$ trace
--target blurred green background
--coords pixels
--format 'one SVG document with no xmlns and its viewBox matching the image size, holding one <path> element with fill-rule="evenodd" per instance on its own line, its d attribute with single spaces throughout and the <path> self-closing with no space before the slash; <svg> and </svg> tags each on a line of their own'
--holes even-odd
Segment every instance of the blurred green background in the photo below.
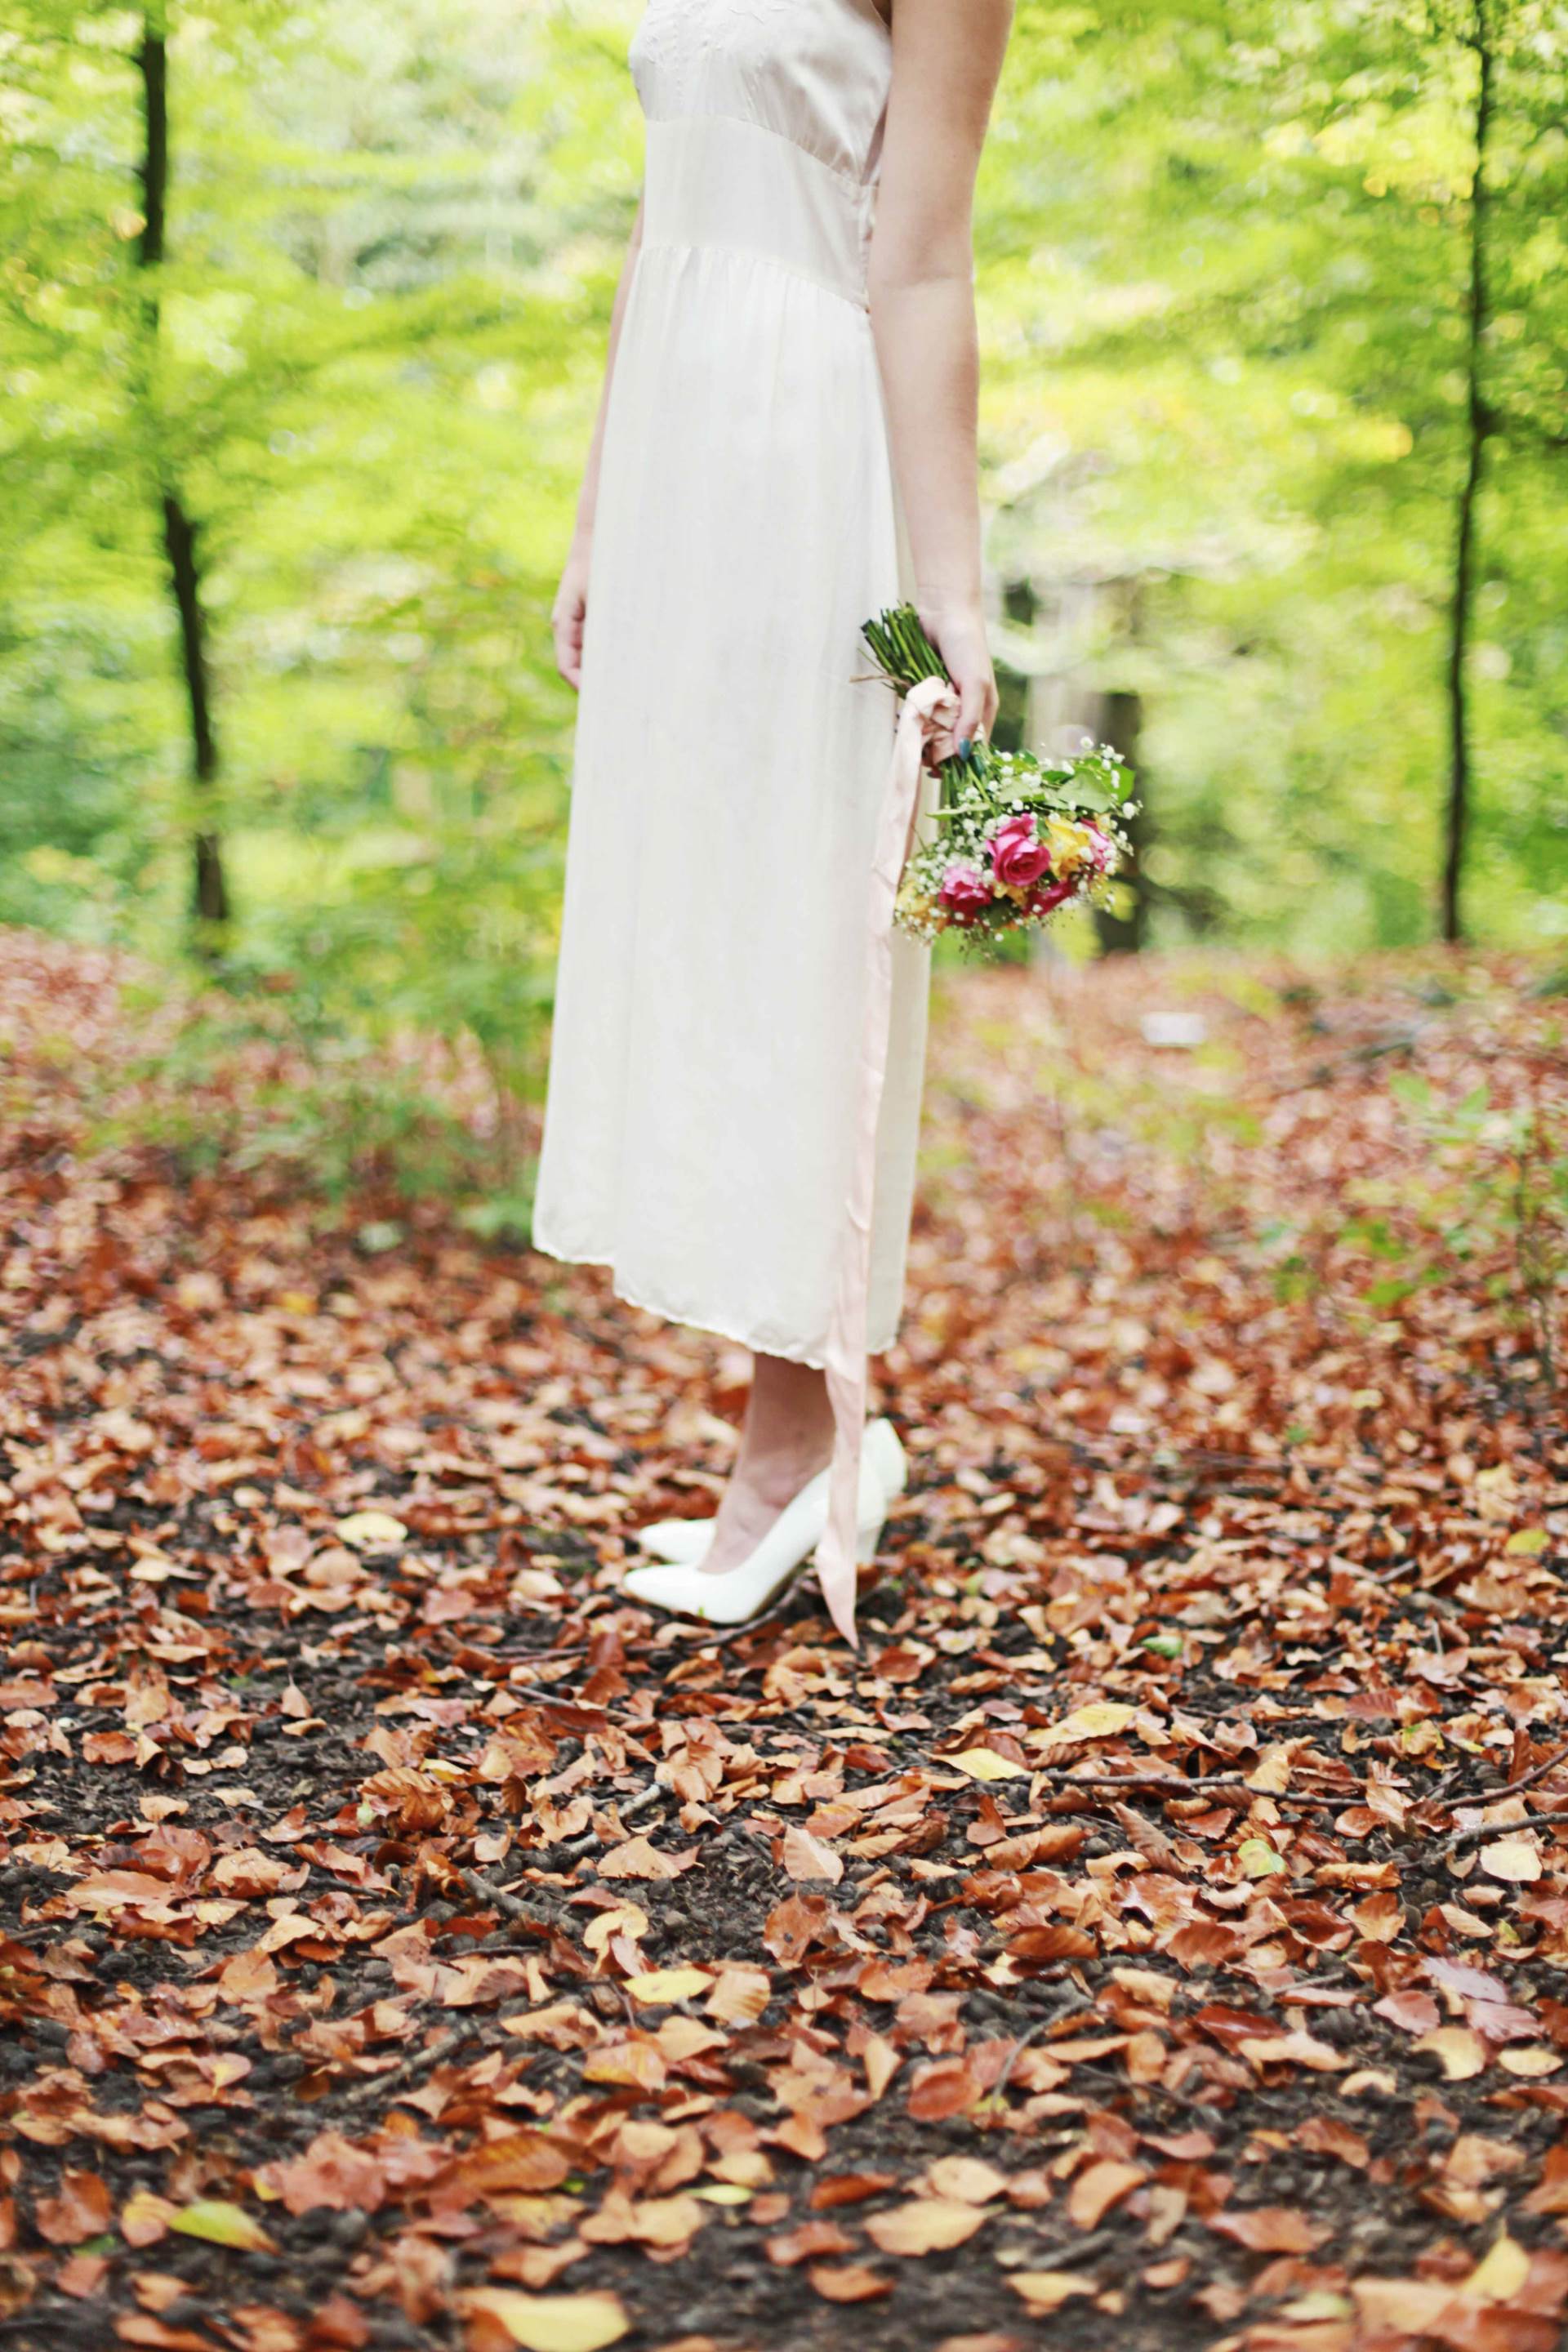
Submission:
<svg viewBox="0 0 1568 2352">
<path fill-rule="evenodd" d="M 224 0 L 145 11 L 12 0 L 0 45 L 0 919 L 208 965 L 258 1021 L 283 1021 L 341 1073 L 368 1042 L 418 1032 L 526 1099 L 542 1070 L 573 710 L 550 663 L 548 623 L 639 172 L 639 123 L 624 62 L 637 8 L 599 0 Z M 1215 943 L 1334 956 L 1450 935 L 1548 949 L 1568 936 L 1568 10 L 1527 0 L 1249 0 L 1055 6 L 1022 0 L 977 214 L 988 541 L 1010 726 L 1041 737 L 1087 725 L 1133 750 L 1148 804 L 1140 898 L 1102 945 Z"/>
</svg>

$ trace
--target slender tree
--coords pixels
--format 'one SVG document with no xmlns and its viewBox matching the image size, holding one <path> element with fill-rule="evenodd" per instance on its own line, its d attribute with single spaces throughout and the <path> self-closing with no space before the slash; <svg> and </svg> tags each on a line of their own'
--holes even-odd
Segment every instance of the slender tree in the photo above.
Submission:
<svg viewBox="0 0 1568 2352">
<path fill-rule="evenodd" d="M 219 772 L 218 748 L 213 722 L 207 623 L 203 600 L 198 527 L 189 512 L 154 419 L 152 435 L 161 530 L 169 588 L 178 621 L 182 670 L 189 714 L 193 776 L 202 814 L 194 836 L 193 908 L 199 951 L 211 955 L 229 915 L 229 901 L 216 813 Z M 150 275 L 143 306 L 151 358 L 145 380 L 150 401 L 156 373 L 151 362 L 159 330 L 158 272 L 165 256 L 169 162 L 167 32 L 163 18 L 151 10 L 144 16 L 136 59 L 142 89 L 143 143 L 140 172 L 142 220 L 138 247 L 139 266 Z"/>
<path fill-rule="evenodd" d="M 1489 322 L 1488 172 L 1492 125 L 1495 58 L 1488 0 L 1473 0 L 1473 11 L 1465 39 L 1474 57 L 1473 176 L 1468 211 L 1465 434 L 1464 459 L 1457 501 L 1447 670 L 1449 756 L 1440 906 L 1442 937 L 1454 943 L 1464 938 L 1462 898 L 1465 858 L 1471 811 L 1472 772 L 1468 667 L 1473 628 L 1476 574 L 1476 512 L 1493 422 L 1483 383 L 1485 336 Z"/>
</svg>

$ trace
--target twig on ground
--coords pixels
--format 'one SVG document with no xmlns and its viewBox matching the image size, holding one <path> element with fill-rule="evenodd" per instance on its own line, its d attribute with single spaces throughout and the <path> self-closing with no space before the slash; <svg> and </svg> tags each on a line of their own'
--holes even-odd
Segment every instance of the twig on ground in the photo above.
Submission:
<svg viewBox="0 0 1568 2352">
<path fill-rule="evenodd" d="M 1118 2242 L 1118 2232 L 1110 2229 L 1103 2229 L 1084 2235 L 1072 2243 L 1040 2249 L 1031 2254 L 1031 2263 L 1055 2268 L 1058 2264 L 1080 2263 L 1087 2258 L 1096 2258 L 1110 2250 Z"/>
<path fill-rule="evenodd" d="M 1508 1782 L 1497 1793 L 1497 1798 L 1515 1794 L 1539 1782 L 1560 1764 L 1568 1763 L 1568 1746 L 1563 1746 L 1520 1777 Z"/>
<path fill-rule="evenodd" d="M 1190 1780 L 1180 1775 L 1134 1771 L 1123 1774 L 1084 1776 L 1068 1769 L 1045 1769 L 1033 1775 L 1049 1785 L 1069 1790 L 1096 1791 L 1130 1789 L 1189 1797 L 1216 1793 L 1243 1793 L 1252 1798 L 1268 1792 L 1251 1788 L 1241 1776 L 1219 1776 Z"/>
<path fill-rule="evenodd" d="M 1449 1792 L 1463 1778 L 1468 1767 L 1469 1759 L 1462 1757 L 1460 1761 L 1445 1771 L 1421 1801 L 1427 1806 L 1447 1806 Z"/>
<path fill-rule="evenodd" d="M 452 2029 L 416 2051 L 390 2071 L 365 2079 L 343 2094 L 344 2104 L 356 2105 L 379 2095 L 395 2094 L 416 2074 L 438 2065 L 476 2032 L 475 2027 L 470 2024 Z"/>
<path fill-rule="evenodd" d="M 996 2082 L 985 2095 L 987 2100 L 1000 2105 L 1006 2091 L 1016 2064 L 1025 2050 L 1056 2021 L 1054 2015 L 1037 2020 L 1026 2033 L 1015 2040 L 1007 2054 Z"/>
<path fill-rule="evenodd" d="M 460 1873 L 470 1892 L 498 1904 L 511 1917 L 530 1920 L 536 1915 L 516 1896 L 476 1871 Z M 585 1836 L 571 1842 L 522 1850 L 525 1857 L 540 1863 L 550 1857 L 552 1863 L 563 1860 L 576 1861 L 605 1843 L 596 1831 L 590 1831 Z M 675 1793 L 657 1779 L 615 1807 L 623 1822 L 648 1807 L 659 1795 Z"/>
<path fill-rule="evenodd" d="M 1257 1789 L 1240 1776 L 1215 1776 L 1191 1781 L 1181 1776 L 1135 1772 L 1123 1775 L 1084 1777 L 1068 1770 L 1047 1770 L 1035 1775 L 1053 1788 L 1095 1795 L 1114 1791 L 1131 1790 L 1173 1798 L 1241 1797 L 1250 1801 L 1263 1796 L 1282 1806 L 1329 1811 L 1353 1799 L 1340 1793 L 1318 1796 L 1300 1791 L 1278 1792 Z"/>
<path fill-rule="evenodd" d="M 470 1893 L 479 1901 L 493 1905 L 510 1918 L 531 1923 L 536 1919 L 536 1912 L 510 1889 L 498 1885 L 476 1870 L 459 1872 L 459 1875 Z"/>
<path fill-rule="evenodd" d="M 1489 1841 L 1499 1840 L 1534 1829 L 1568 1822 L 1568 1807 L 1533 1814 L 1515 1822 L 1491 1822 L 1467 1830 L 1450 1841 L 1443 1850 L 1445 1858 L 1450 1858 Z M 1499 1801 L 1496 1797 L 1484 1800 L 1489 1805 Z"/>
<path fill-rule="evenodd" d="M 1568 1745 L 1554 1751 L 1523 1774 L 1490 1791 L 1459 1801 L 1463 1804 L 1479 1804 L 1490 1807 L 1541 1782 L 1558 1767 L 1568 1763 Z M 1465 1774 L 1470 1759 L 1465 1759 L 1448 1769 L 1422 1801 L 1427 1807 L 1441 1806 L 1450 1811 L 1456 1809 L 1449 1793 Z M 1481 1843 L 1487 1836 L 1502 1833 L 1508 1824 L 1489 1824 L 1479 1833 L 1467 1831 L 1448 1843 L 1444 1852 L 1450 1854 L 1465 1851 L 1468 1843 Z"/>
<path fill-rule="evenodd" d="M 550 1662 L 580 1654 L 587 1645 L 589 1637 L 585 1632 L 581 1641 L 534 1649 L 504 1650 L 498 1648 L 486 1652 L 486 1663 L 513 1664 Z"/>
<path fill-rule="evenodd" d="M 1072 1987 L 1067 1986 L 1063 1997 L 1012 2043 L 996 2083 L 985 2095 L 987 2100 L 1001 2103 L 1017 2061 L 1025 2050 L 1043 2034 L 1051 2032 L 1066 2021 L 1091 2011 L 1095 2006 L 1094 2001 L 1076 1995 Z"/>
<path fill-rule="evenodd" d="M 674 1793 L 666 1783 L 656 1779 L 625 1801 L 615 1801 L 615 1809 L 623 1822 L 644 1811 L 661 1795 Z M 554 1850 L 562 1855 L 580 1857 L 603 1843 L 596 1831 L 591 1831 L 584 1837 L 560 1846 Z"/>
</svg>

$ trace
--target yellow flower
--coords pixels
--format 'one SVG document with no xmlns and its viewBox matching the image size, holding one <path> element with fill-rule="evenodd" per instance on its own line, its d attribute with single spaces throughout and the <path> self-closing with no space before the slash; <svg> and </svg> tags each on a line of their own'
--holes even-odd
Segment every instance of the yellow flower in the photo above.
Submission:
<svg viewBox="0 0 1568 2352">
<path fill-rule="evenodd" d="M 1045 821 L 1044 833 L 1050 848 L 1053 871 L 1061 878 L 1068 878 L 1077 873 L 1084 864 L 1087 845 L 1082 827 L 1078 824 L 1053 814 Z"/>
</svg>

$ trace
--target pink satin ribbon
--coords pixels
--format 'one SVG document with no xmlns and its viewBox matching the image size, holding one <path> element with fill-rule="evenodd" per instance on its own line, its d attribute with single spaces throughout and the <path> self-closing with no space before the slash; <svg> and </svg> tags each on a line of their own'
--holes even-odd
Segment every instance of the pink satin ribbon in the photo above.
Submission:
<svg viewBox="0 0 1568 2352">
<path fill-rule="evenodd" d="M 826 1379 L 835 1423 L 827 1528 L 816 1555 L 818 1579 L 833 1623 L 852 1647 L 858 1647 L 855 1619 L 859 1479 L 868 1386 L 867 1343 L 878 1132 L 888 1069 L 891 1020 L 893 915 L 918 803 L 924 744 L 938 730 L 945 705 L 950 720 L 957 701 L 945 679 L 931 677 L 914 688 L 904 700 L 884 795 L 870 881 L 865 986 L 856 1101 L 852 1167 L 826 1350 Z"/>
</svg>

